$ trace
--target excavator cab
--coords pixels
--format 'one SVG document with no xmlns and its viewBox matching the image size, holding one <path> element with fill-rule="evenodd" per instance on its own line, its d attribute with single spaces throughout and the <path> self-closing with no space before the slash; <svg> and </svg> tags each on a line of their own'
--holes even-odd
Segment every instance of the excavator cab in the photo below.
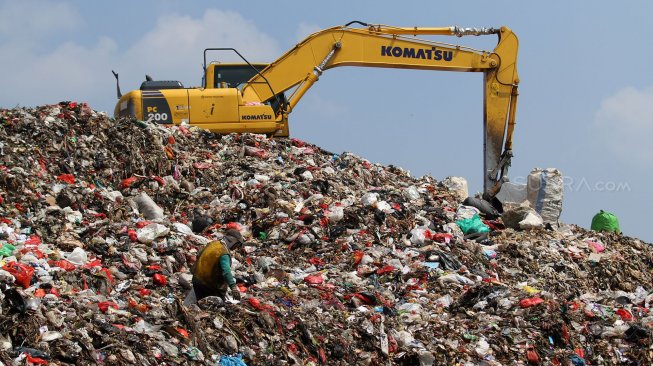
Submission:
<svg viewBox="0 0 653 366">
<path fill-rule="evenodd" d="M 211 63 L 206 67 L 204 84 L 206 89 L 214 89 L 235 88 L 242 92 L 243 89 L 251 79 L 269 66 L 268 64 L 235 63 L 231 64 Z M 263 103 L 269 105 L 275 113 L 275 117 L 280 116 L 285 110 L 284 108 L 288 101 L 285 95 L 282 91 Z M 259 84 L 267 84 L 267 81 L 260 81 Z M 213 82 L 206 82 L 210 80 Z"/>
<path fill-rule="evenodd" d="M 242 86 L 250 79 L 263 69 L 269 65 L 265 64 L 253 64 L 252 66 L 245 64 L 210 64 L 213 68 L 213 80 L 211 88 L 237 88 L 242 89 Z"/>
</svg>

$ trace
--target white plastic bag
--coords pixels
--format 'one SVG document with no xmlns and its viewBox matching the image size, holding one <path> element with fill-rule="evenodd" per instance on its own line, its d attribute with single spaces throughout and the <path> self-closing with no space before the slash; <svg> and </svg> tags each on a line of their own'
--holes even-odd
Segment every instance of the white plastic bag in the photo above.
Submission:
<svg viewBox="0 0 653 366">
<path fill-rule="evenodd" d="M 403 190 L 403 196 L 409 200 L 412 201 L 416 200 L 420 198 L 420 194 L 418 190 L 415 186 L 412 185 L 407 188 Z"/>
<path fill-rule="evenodd" d="M 363 195 L 362 200 L 362 204 L 367 207 L 374 205 L 378 200 L 378 194 L 376 193 L 367 193 Z"/>
<path fill-rule="evenodd" d="M 336 223 L 340 221 L 344 218 L 344 207 L 340 206 L 334 206 L 330 208 L 329 209 L 327 216 L 330 223 Z"/>
<path fill-rule="evenodd" d="M 133 200 L 137 205 L 139 212 L 143 214 L 144 218 L 148 220 L 160 220 L 164 218 L 164 213 L 163 209 L 156 204 L 144 191 L 140 195 L 136 196 Z"/>
<path fill-rule="evenodd" d="M 468 197 L 468 184 L 466 179 L 461 177 L 447 177 L 442 181 L 442 185 L 443 185 L 451 191 L 452 191 L 457 198 L 462 201 Z"/>
<path fill-rule="evenodd" d="M 169 232 L 169 230 L 166 226 L 155 223 L 150 224 L 137 230 L 137 238 L 139 242 L 146 244 L 152 243 L 156 239 L 160 237 L 166 236 Z"/>
<path fill-rule="evenodd" d="M 71 253 L 67 255 L 66 260 L 73 264 L 77 266 L 81 266 L 85 265 L 88 261 L 88 257 L 86 252 L 82 248 L 76 247 Z"/>
</svg>

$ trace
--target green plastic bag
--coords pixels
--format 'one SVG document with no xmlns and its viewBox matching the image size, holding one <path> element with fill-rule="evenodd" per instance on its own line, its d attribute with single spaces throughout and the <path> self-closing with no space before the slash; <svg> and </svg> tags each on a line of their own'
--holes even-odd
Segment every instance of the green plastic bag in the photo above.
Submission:
<svg viewBox="0 0 653 366">
<path fill-rule="evenodd" d="M 594 216 L 591 223 L 591 230 L 596 231 L 603 231 L 610 232 L 621 233 L 618 220 L 614 214 L 602 210 Z"/>
<path fill-rule="evenodd" d="M 456 221 L 456 223 L 460 228 L 465 235 L 469 234 L 490 232 L 490 228 L 482 222 L 481 217 L 477 214 L 473 216 L 473 217 Z"/>
<path fill-rule="evenodd" d="M 8 257 L 12 255 L 15 248 L 13 245 L 9 244 L 4 244 L 0 250 L 0 257 Z"/>
</svg>

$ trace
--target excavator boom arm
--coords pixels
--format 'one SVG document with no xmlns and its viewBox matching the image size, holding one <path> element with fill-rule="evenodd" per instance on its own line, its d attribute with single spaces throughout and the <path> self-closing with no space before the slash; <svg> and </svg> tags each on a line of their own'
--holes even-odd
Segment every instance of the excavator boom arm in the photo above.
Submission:
<svg viewBox="0 0 653 366">
<path fill-rule="evenodd" d="M 499 190 L 510 163 L 517 97 L 517 86 L 519 82 L 516 65 L 518 46 L 518 38 L 508 27 L 494 28 L 465 28 L 455 27 L 423 28 L 415 27 L 401 28 L 382 25 L 372 25 L 356 22 L 366 27 L 360 28 L 341 26 L 325 29 L 309 36 L 247 82 L 243 90 L 243 102 L 264 102 L 273 98 L 275 94 L 295 88 L 288 99 L 287 109 L 284 114 L 290 113 L 308 89 L 317 81 L 324 70 L 341 66 L 396 68 L 484 73 L 484 186 L 486 197 L 493 197 Z M 462 46 L 416 38 L 420 35 L 466 36 L 496 34 L 499 39 L 494 51 L 486 52 Z"/>
</svg>

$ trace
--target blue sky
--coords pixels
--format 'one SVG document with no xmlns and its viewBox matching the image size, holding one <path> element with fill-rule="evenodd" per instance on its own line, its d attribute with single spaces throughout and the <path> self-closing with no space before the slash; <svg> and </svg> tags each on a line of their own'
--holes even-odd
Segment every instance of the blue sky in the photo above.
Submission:
<svg viewBox="0 0 653 366">
<path fill-rule="evenodd" d="M 562 221 L 588 227 L 593 216 L 600 208 L 617 214 L 625 234 L 653 242 L 653 233 L 649 230 L 653 155 L 653 83 L 650 15 L 653 11 L 653 1 L 552 1 L 535 3 L 523 1 L 476 1 L 454 2 L 416 1 L 394 2 L 333 0 L 328 2 L 295 1 L 259 2 L 179 1 L 0 1 L 0 108 L 41 105 L 67 100 L 87 101 L 94 109 L 112 112 L 115 101 L 115 86 L 111 70 L 120 72 L 122 91 L 138 88 L 146 73 L 158 79 L 178 79 L 188 86 L 200 84 L 202 51 L 206 47 L 235 47 L 253 62 L 270 62 L 312 32 L 354 20 L 398 26 L 435 26 L 496 27 L 505 25 L 513 29 L 520 39 L 518 67 L 521 80 L 511 180 L 523 181 L 533 167 L 556 167 L 564 173 L 566 184 Z M 416 176 L 430 174 L 438 180 L 451 175 L 467 177 L 472 192 L 482 190 L 482 74 L 358 68 L 327 70 L 291 114 L 291 134 L 334 152 L 350 151 L 377 163 L 400 165 Z M 495 46 L 495 37 L 442 39 L 448 42 L 489 50 Z"/>
</svg>

